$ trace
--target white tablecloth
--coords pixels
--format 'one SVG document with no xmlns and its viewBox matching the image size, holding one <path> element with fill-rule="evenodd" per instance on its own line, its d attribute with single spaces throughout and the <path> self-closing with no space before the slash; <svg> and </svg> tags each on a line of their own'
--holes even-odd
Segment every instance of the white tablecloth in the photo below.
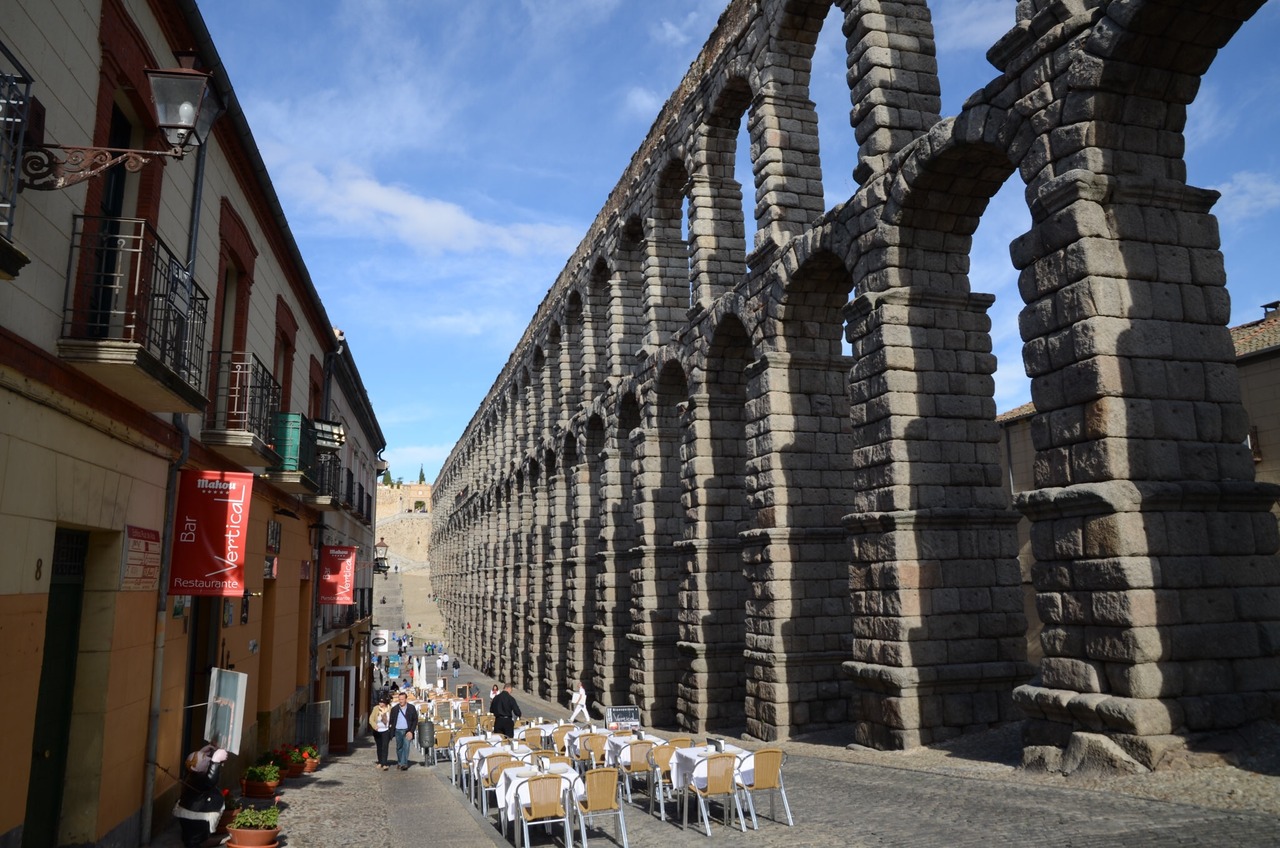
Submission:
<svg viewBox="0 0 1280 848">
<path fill-rule="evenodd" d="M 579 728 L 568 732 L 570 733 L 566 734 L 566 748 L 569 756 L 576 758 L 580 756 L 578 746 L 578 740 L 581 735 L 593 732 L 607 737 L 612 736 L 612 732 L 602 728 L 598 728 L 593 731 L 588 728 Z"/>
<path fill-rule="evenodd" d="M 666 742 L 659 737 L 650 734 L 636 735 L 630 736 L 611 736 L 606 740 L 605 751 L 605 764 L 609 766 L 619 765 L 619 756 L 626 747 L 633 742 L 642 741 L 652 742 L 655 746 Z"/>
<path fill-rule="evenodd" d="M 518 820 L 518 805 L 528 801 L 528 791 L 524 782 L 539 773 L 535 768 L 507 768 L 502 774 L 496 789 L 497 805 L 503 817 L 504 822 L 514 822 Z M 552 764 L 548 771 L 561 777 L 564 782 L 562 789 L 571 786 L 576 773 L 572 767 L 564 764 Z"/>
<path fill-rule="evenodd" d="M 716 752 L 712 746 L 703 745 L 677 749 L 671 761 L 672 771 L 672 785 L 681 791 L 687 788 L 697 762 Z M 726 742 L 724 746 L 725 752 L 739 756 L 745 753 L 745 750 Z"/>
</svg>

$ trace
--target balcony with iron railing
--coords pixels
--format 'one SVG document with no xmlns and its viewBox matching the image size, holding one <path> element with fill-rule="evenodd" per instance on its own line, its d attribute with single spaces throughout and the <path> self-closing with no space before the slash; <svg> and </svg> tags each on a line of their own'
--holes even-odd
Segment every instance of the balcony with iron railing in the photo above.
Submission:
<svg viewBox="0 0 1280 848">
<path fill-rule="evenodd" d="M 318 490 L 316 459 L 316 435 L 309 419 L 299 413 L 277 412 L 273 415 L 272 436 L 272 448 L 280 460 L 266 471 L 266 477 L 284 491 L 304 495 L 314 494 Z"/>
<path fill-rule="evenodd" d="M 30 93 L 33 80 L 4 44 L 0 42 L 0 279 L 12 280 L 30 260 L 13 243 L 13 229 L 24 139 L 31 99 Z"/>
<path fill-rule="evenodd" d="M 149 223 L 142 219 L 75 216 L 69 260 L 62 337 L 57 344 L 60 358 L 150 412 L 202 412 L 208 401 L 202 393 L 205 333 L 208 299 Z"/>
<path fill-rule="evenodd" d="M 250 352 L 216 352 L 211 353 L 210 384 L 213 401 L 207 410 L 201 441 L 232 461 L 247 467 L 274 466 L 281 460 L 272 448 L 274 416 L 280 406 L 281 388 L 265 364 Z"/>
<path fill-rule="evenodd" d="M 317 490 L 314 494 L 303 495 L 303 500 L 310 505 L 325 511 L 334 511 L 341 508 L 339 492 L 344 469 L 336 453 L 321 453 L 315 458 Z"/>
</svg>

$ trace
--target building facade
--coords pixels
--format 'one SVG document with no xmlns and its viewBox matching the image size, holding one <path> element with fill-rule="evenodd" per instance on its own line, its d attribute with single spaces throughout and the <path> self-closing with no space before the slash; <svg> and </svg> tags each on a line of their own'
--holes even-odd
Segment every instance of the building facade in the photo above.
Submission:
<svg viewBox="0 0 1280 848">
<path fill-rule="evenodd" d="M 499 656 L 500 675 L 553 698 L 583 676 L 598 704 L 639 704 L 646 723 L 699 731 L 738 726 L 764 740 L 849 724 L 864 745 L 904 748 L 1025 717 L 1027 760 L 1057 766 L 1068 744 L 1106 743 L 1148 766 L 1182 738 L 1274 715 L 1280 683 L 1276 486 L 1257 482 L 1227 319 L 1229 303 L 1211 192 L 1186 184 L 1182 151 L 1186 109 L 1214 56 L 1262 3 L 1023 0 L 1010 5 L 1010 30 L 988 51 L 994 77 L 953 116 L 942 117 L 929 4 L 921 0 L 733 0 L 536 313 L 434 485 L 432 559 L 451 644 L 468 657 Z M 997 188 L 1010 178 L 1024 181 L 1032 225 L 1010 248 L 1020 279 L 1024 367 L 1032 379 L 1032 485 L 1010 502 L 1001 473 L 1002 440 L 993 400 L 990 296 L 973 290 L 968 272 L 972 235 Z M 815 41 L 832 7 L 842 10 L 858 188 L 847 200 L 824 209 L 816 111 L 807 89 Z M 1032 677 L 1016 530 L 1029 518 L 1040 662 Z M 752 174 L 734 174 L 738 129 L 746 122 Z M 757 234 L 746 244 L 743 193 Z"/>
<path fill-rule="evenodd" d="M 370 611 L 375 479 L 385 443 L 347 341 L 328 316 L 294 242 L 252 135 L 196 5 L 175 0 L 16 0 L 0 16 L 0 481 L 0 527 L 9 543 L 0 572 L 0 628 L 10 646 L 0 658 L 0 680 L 10 693 L 0 706 L 0 755 L 11 774 L 0 805 L 0 846 L 137 845 L 168 821 L 184 754 L 201 744 L 213 668 L 246 674 L 242 744 L 226 773 L 229 786 L 261 751 L 287 741 L 346 744 L 367 704 L 367 627 Z M 189 531 L 178 489 L 195 472 L 246 475 L 253 488 L 247 516 L 237 518 L 237 558 L 243 557 L 243 590 L 228 598 L 187 595 L 170 589 L 173 544 Z M 212 72 L 206 107 L 226 109 L 182 158 L 164 155 L 172 143 L 161 130 L 146 69 L 179 67 Z M 356 548 L 355 605 L 320 605 L 318 561 L 325 546 Z M 139 158 L 76 151 L 88 147 L 146 152 Z"/>
</svg>

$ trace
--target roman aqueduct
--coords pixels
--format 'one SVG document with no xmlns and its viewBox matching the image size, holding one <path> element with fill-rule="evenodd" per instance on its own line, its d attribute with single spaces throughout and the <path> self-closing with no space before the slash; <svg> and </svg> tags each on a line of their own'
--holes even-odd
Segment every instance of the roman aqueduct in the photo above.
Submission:
<svg viewBox="0 0 1280 848">
<path fill-rule="evenodd" d="M 450 646 L 476 662 L 495 655 L 501 678 L 556 699 L 573 678 L 585 677 L 597 704 L 640 704 L 646 724 L 702 731 L 739 727 L 764 740 L 849 724 L 862 744 L 900 749 L 1023 718 L 1027 750 L 1053 753 L 1077 733 L 1103 734 L 1148 765 L 1175 739 L 1274 715 L 1280 690 L 1280 575 L 1274 487 L 1255 483 L 1229 336 L 1226 279 L 1211 191 L 1187 185 L 1182 154 L 1186 110 L 1214 56 L 1264 0 L 1017 0 L 1010 30 L 989 51 L 994 78 L 953 117 L 942 118 L 930 12 L 925 0 L 834 0 L 844 14 L 858 190 L 842 204 L 823 209 L 815 108 L 807 90 L 813 46 L 833 0 L 733 0 L 545 299 L 435 483 L 432 559 Z M 1036 488 L 1010 500 L 1001 487 L 988 306 L 967 277 L 972 236 L 992 194 L 1015 175 L 1023 181 L 1033 225 L 1009 249 L 1019 275 L 1024 365 L 1032 379 Z M 1043 660 L 1029 666 L 1015 525 L 1029 518 Z M 748 247 L 734 162 L 740 121 L 747 121 L 753 162 L 756 238 Z"/>
</svg>

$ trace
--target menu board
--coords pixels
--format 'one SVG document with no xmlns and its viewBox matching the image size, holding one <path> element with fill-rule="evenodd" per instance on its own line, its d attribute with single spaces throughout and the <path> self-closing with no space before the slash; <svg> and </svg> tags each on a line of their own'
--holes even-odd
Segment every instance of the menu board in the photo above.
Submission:
<svg viewBox="0 0 1280 848">
<path fill-rule="evenodd" d="M 641 725 L 640 707 L 633 705 L 625 706 L 608 706 L 604 708 L 606 727 L 611 730 L 628 729 L 638 729 Z"/>
</svg>

